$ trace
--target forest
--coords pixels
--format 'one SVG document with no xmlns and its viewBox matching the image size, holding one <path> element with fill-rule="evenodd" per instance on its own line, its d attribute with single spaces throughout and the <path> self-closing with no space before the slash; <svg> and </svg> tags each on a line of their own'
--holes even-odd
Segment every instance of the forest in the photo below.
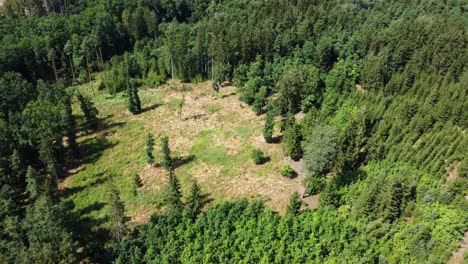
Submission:
<svg viewBox="0 0 468 264">
<path fill-rule="evenodd" d="M 0 263 L 468 263 L 468 137 L 468 0 L 267 0 L 0 0 Z"/>
</svg>

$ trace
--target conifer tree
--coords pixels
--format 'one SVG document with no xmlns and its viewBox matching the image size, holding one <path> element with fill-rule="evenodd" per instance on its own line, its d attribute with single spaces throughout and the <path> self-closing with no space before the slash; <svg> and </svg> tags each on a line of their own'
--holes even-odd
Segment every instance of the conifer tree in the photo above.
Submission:
<svg viewBox="0 0 468 264">
<path fill-rule="evenodd" d="M 296 215 L 300 213 L 300 209 L 302 205 L 302 201 L 299 193 L 298 192 L 294 192 L 290 199 L 290 202 L 287 208 L 287 213 L 289 214 Z"/>
<path fill-rule="evenodd" d="M 141 112 L 142 108 L 141 107 L 141 101 L 138 93 L 138 89 L 136 84 L 135 81 L 132 80 L 131 83 L 133 96 L 132 96 L 134 101 L 135 107 L 137 112 Z"/>
<path fill-rule="evenodd" d="M 171 171 L 169 181 L 166 192 L 166 202 L 169 207 L 169 208 L 174 209 L 180 208 L 182 206 L 181 197 L 181 186 L 179 181 L 176 175 Z"/>
<path fill-rule="evenodd" d="M 85 119 L 85 129 L 92 130 L 97 128 L 98 118 L 97 120 L 98 111 L 94 104 L 89 98 L 84 96 L 79 93 L 77 95 L 78 100 L 80 103 L 80 107 L 84 115 Z"/>
<path fill-rule="evenodd" d="M 267 111 L 264 129 L 263 130 L 263 134 L 264 138 L 267 143 L 271 143 L 272 141 L 274 130 L 275 115 L 274 110 L 273 104 L 270 101 L 267 106 Z"/>
<path fill-rule="evenodd" d="M 136 198 L 137 194 L 138 188 L 141 188 L 143 186 L 140 176 L 138 174 L 134 174 L 133 181 L 133 188 L 132 193 L 133 191 L 133 196 L 135 196 Z"/>
<path fill-rule="evenodd" d="M 303 153 L 301 145 L 302 136 L 301 131 L 301 129 L 299 125 L 295 123 L 288 125 L 284 133 L 284 139 L 285 147 L 284 145 L 285 151 L 285 153 L 289 156 L 294 160 L 297 161 L 301 159 Z"/>
<path fill-rule="evenodd" d="M 124 226 L 125 218 L 125 205 L 121 199 L 119 191 L 113 182 L 110 182 L 109 185 L 110 194 L 111 216 L 113 224 L 113 228 L 115 233 L 115 237 L 118 242 L 122 242 L 121 241 L 125 233 L 125 224 Z"/>
<path fill-rule="evenodd" d="M 30 166 L 28 166 L 26 176 L 26 192 L 28 193 L 29 199 L 36 199 L 39 195 L 40 191 L 39 176 L 36 170 Z"/>
<path fill-rule="evenodd" d="M 131 85 L 127 83 L 127 91 L 128 105 L 128 109 L 130 113 L 135 114 L 137 113 L 137 107 L 135 102 L 133 90 L 132 85 Z"/>
<path fill-rule="evenodd" d="M 401 207 L 403 200 L 404 193 L 403 186 L 401 182 L 396 181 L 392 183 L 392 184 L 389 191 L 389 195 L 390 197 L 386 212 L 386 219 L 392 222 L 396 220 L 400 215 L 401 211 Z"/>
<path fill-rule="evenodd" d="M 146 149 L 147 163 L 149 164 L 153 164 L 154 162 L 154 157 L 153 153 L 154 147 L 154 138 L 152 134 L 150 133 L 149 132 L 147 137 L 146 144 Z"/>
<path fill-rule="evenodd" d="M 170 156 L 169 139 L 167 136 L 164 136 L 161 140 L 161 145 L 163 157 L 162 164 L 165 169 L 169 171 L 173 170 L 172 169 L 172 160 Z"/>
<path fill-rule="evenodd" d="M 188 209 L 192 218 L 195 218 L 201 211 L 206 202 L 206 200 L 204 196 L 201 191 L 200 187 L 196 181 L 195 179 L 192 186 L 190 191 L 190 195 L 187 200 L 187 203 Z"/>
</svg>

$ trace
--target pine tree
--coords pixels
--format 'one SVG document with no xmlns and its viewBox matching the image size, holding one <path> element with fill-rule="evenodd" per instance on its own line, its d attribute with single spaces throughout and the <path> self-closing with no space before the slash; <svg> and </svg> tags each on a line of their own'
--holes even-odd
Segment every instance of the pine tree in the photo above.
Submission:
<svg viewBox="0 0 468 264">
<path fill-rule="evenodd" d="M 154 162 L 154 157 L 153 153 L 154 147 L 154 138 L 152 134 L 150 133 L 148 133 L 146 144 L 146 149 L 147 163 L 149 164 L 153 164 Z"/>
<path fill-rule="evenodd" d="M 132 85 L 131 86 L 128 82 L 127 85 L 127 91 L 128 105 L 128 109 L 132 114 L 136 114 L 137 112 L 137 107 L 135 102 L 133 90 Z"/>
<path fill-rule="evenodd" d="M 290 125 L 289 124 L 285 131 L 283 136 L 284 136 L 285 149 L 285 153 L 289 156 L 294 160 L 297 161 L 301 159 L 303 153 L 301 145 L 302 136 L 301 131 L 301 129 L 299 125 L 295 123 L 294 123 Z"/>
<path fill-rule="evenodd" d="M 267 112 L 266 116 L 265 125 L 263 131 L 264 138 L 267 143 L 271 143 L 272 141 L 274 130 L 275 114 L 273 105 L 270 101 L 267 106 Z"/>
<path fill-rule="evenodd" d="M 400 215 L 401 211 L 401 207 L 403 200 L 404 192 L 402 182 L 394 181 L 391 186 L 389 195 L 390 197 L 386 212 L 386 219 L 392 222 L 397 219 Z"/>
<path fill-rule="evenodd" d="M 300 209 L 302 205 L 302 201 L 299 193 L 298 192 L 294 192 L 290 199 L 290 202 L 287 208 L 287 213 L 289 214 L 296 215 L 300 213 Z"/>
<path fill-rule="evenodd" d="M 135 107 L 137 112 L 141 112 L 142 108 L 141 107 L 141 101 L 138 93 L 138 89 L 136 83 L 135 85 L 135 81 L 132 80 L 132 90 L 133 96 L 132 96 L 134 101 Z"/>
<path fill-rule="evenodd" d="M 206 202 L 206 200 L 203 194 L 202 193 L 200 188 L 196 181 L 194 181 L 192 187 L 191 186 L 190 196 L 188 197 L 187 204 L 189 210 L 192 217 L 193 218 L 195 218 L 201 211 Z"/>
<path fill-rule="evenodd" d="M 40 191 L 39 176 L 36 170 L 30 166 L 28 166 L 26 176 L 26 192 L 28 193 L 29 199 L 36 199 L 39 195 Z"/>
<path fill-rule="evenodd" d="M 134 174 L 133 181 L 133 190 L 132 190 L 134 198 L 135 197 L 137 197 L 138 188 L 141 188 L 143 186 L 140 176 L 138 174 Z"/>
<path fill-rule="evenodd" d="M 181 197 L 181 186 L 179 181 L 176 175 L 171 171 L 170 174 L 169 183 L 167 187 L 166 194 L 166 202 L 169 207 L 169 208 L 174 209 L 180 208 L 182 206 Z"/>
<path fill-rule="evenodd" d="M 92 130 L 97 128 L 98 121 L 97 116 L 99 112 L 98 111 L 93 102 L 87 97 L 85 97 L 79 93 L 77 95 L 78 100 L 80 103 L 80 107 L 84 115 L 85 119 L 85 123 L 84 125 L 85 129 Z"/>
<path fill-rule="evenodd" d="M 109 185 L 110 194 L 111 216 L 113 222 L 113 226 L 115 234 L 115 237 L 119 243 L 121 241 L 125 233 L 125 224 L 124 226 L 125 218 L 125 206 L 122 200 L 121 201 L 120 193 L 117 188 L 113 182 L 110 182 Z"/>
<path fill-rule="evenodd" d="M 161 145 L 163 157 L 162 164 L 165 169 L 166 167 L 166 170 L 171 171 L 172 169 L 172 160 L 170 156 L 169 139 L 167 136 L 164 136 L 161 140 Z"/>
<path fill-rule="evenodd" d="M 15 149 L 10 157 L 10 166 L 11 174 L 13 177 L 11 182 L 12 186 L 20 184 L 21 180 L 22 179 L 24 175 L 23 162 L 20 154 L 18 150 Z"/>
</svg>

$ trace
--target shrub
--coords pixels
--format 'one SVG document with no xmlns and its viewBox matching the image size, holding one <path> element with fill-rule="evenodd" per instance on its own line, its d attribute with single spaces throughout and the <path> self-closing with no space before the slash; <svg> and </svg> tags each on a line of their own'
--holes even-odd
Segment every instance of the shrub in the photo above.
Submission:
<svg viewBox="0 0 468 264">
<path fill-rule="evenodd" d="M 254 149 L 252 153 L 252 158 L 254 162 L 256 165 L 263 164 L 266 160 L 266 158 L 264 152 L 258 149 Z"/>
<path fill-rule="evenodd" d="M 292 166 L 286 165 L 281 169 L 281 175 L 283 176 L 291 179 L 296 177 L 297 175 L 296 171 L 295 171 L 290 167 Z"/>
</svg>

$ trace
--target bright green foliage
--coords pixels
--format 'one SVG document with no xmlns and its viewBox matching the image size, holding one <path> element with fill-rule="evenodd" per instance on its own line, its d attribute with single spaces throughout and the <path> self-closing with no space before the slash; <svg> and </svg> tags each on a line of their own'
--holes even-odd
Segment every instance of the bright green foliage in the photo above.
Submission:
<svg viewBox="0 0 468 264">
<path fill-rule="evenodd" d="M 263 111 L 263 107 L 265 106 L 266 88 L 265 86 L 262 86 L 256 94 L 255 97 L 252 107 L 253 111 L 258 115 L 260 115 Z"/>
<path fill-rule="evenodd" d="M 251 154 L 252 159 L 256 165 L 259 165 L 265 163 L 266 159 L 265 155 L 263 151 L 259 149 L 254 149 L 252 152 L 252 156 Z"/>
<path fill-rule="evenodd" d="M 187 199 L 187 208 L 189 211 L 192 218 L 196 218 L 197 215 L 199 215 L 202 209 L 206 203 L 206 199 L 205 195 L 201 191 L 200 187 L 196 181 L 194 181 L 190 190 L 190 193 L 188 198 Z"/>
<path fill-rule="evenodd" d="M 166 205 L 171 209 L 178 209 L 182 207 L 182 202 L 181 200 L 182 196 L 181 189 L 181 185 L 176 175 L 171 171 L 169 177 L 169 182 L 166 188 L 165 199 Z"/>
<path fill-rule="evenodd" d="M 286 177 L 291 179 L 296 177 L 297 176 L 297 172 L 292 168 L 288 165 L 284 165 L 286 166 L 283 166 L 280 172 L 282 176 Z"/>
<path fill-rule="evenodd" d="M 170 171 L 173 169 L 172 166 L 172 159 L 170 155 L 169 140 L 170 139 L 166 136 L 163 136 L 161 139 L 161 149 L 163 157 L 162 158 L 162 165 L 166 170 Z"/>
<path fill-rule="evenodd" d="M 263 130 L 263 134 L 264 138 L 267 143 L 271 143 L 273 138 L 275 122 L 275 118 L 276 114 L 272 103 L 270 101 L 267 105 L 267 110 L 264 128 Z"/>
<path fill-rule="evenodd" d="M 150 133 L 148 133 L 146 143 L 146 155 L 147 163 L 149 164 L 153 164 L 155 160 L 153 153 L 154 149 L 154 145 L 155 143 L 153 135 Z"/>
<path fill-rule="evenodd" d="M 290 157 L 294 160 L 296 161 L 301 159 L 303 154 L 301 143 L 302 137 L 301 129 L 300 125 L 295 123 L 288 124 L 287 123 L 286 128 L 283 134 L 284 150 L 285 154 Z"/>
<path fill-rule="evenodd" d="M 290 204 L 289 204 L 287 209 L 287 213 L 292 215 L 296 215 L 300 213 L 300 211 L 302 204 L 302 200 L 299 193 L 298 192 L 294 192 L 290 199 Z"/>
<path fill-rule="evenodd" d="M 77 96 L 80 106 L 85 118 L 84 124 L 84 128 L 88 130 L 92 130 L 97 128 L 98 122 L 97 116 L 99 112 L 98 111 L 94 104 L 89 97 L 84 96 L 79 93 L 78 92 Z"/>
</svg>

